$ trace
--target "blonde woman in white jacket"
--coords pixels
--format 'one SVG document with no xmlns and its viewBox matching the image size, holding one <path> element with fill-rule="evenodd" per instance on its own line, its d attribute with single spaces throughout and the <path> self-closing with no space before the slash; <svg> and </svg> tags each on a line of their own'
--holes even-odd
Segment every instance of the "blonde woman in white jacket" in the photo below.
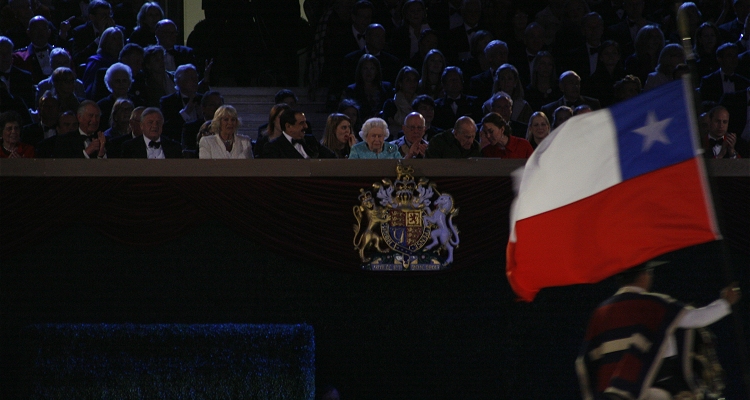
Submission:
<svg viewBox="0 0 750 400">
<path fill-rule="evenodd" d="M 238 117 L 236 109 L 228 104 L 220 107 L 216 110 L 210 126 L 211 135 L 202 137 L 199 143 L 199 159 L 244 159 L 253 158 L 251 139 L 245 136 L 237 134 L 241 122 Z"/>
</svg>

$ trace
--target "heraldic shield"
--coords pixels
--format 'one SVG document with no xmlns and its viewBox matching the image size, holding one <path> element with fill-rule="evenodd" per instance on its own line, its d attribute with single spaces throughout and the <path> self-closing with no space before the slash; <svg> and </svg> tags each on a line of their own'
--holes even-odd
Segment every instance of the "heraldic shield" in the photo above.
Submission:
<svg viewBox="0 0 750 400">
<path fill-rule="evenodd" d="M 354 226 L 354 247 L 363 262 L 362 268 L 366 270 L 379 271 L 434 271 L 448 268 L 453 263 L 453 251 L 459 244 L 458 231 L 453 223 L 453 217 L 458 214 L 458 209 L 454 207 L 452 196 L 446 193 L 440 194 L 434 184 L 423 178 L 415 183 L 412 167 L 397 165 L 397 179 L 393 182 L 387 179 L 374 184 L 376 200 L 371 192 L 360 188 L 359 205 L 354 207 L 353 212 L 357 222 Z M 436 201 L 431 199 L 438 195 Z"/>
</svg>

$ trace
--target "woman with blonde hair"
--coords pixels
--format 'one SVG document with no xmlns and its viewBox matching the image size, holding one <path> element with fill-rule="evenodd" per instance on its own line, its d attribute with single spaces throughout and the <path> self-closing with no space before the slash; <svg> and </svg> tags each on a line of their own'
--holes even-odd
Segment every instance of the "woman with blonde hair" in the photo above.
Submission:
<svg viewBox="0 0 750 400">
<path fill-rule="evenodd" d="M 211 122 L 210 129 L 213 134 L 209 136 L 205 136 L 200 139 L 199 148 L 199 159 L 242 159 L 253 158 L 251 140 L 246 136 L 237 134 L 241 122 L 238 117 L 236 109 L 232 106 L 226 105 L 222 105 L 216 111 Z"/>
<path fill-rule="evenodd" d="M 548 118 L 545 113 L 540 111 L 532 114 L 529 120 L 527 133 L 526 134 L 526 139 L 535 150 L 540 142 L 545 139 L 550 134 L 550 123 Z"/>
</svg>

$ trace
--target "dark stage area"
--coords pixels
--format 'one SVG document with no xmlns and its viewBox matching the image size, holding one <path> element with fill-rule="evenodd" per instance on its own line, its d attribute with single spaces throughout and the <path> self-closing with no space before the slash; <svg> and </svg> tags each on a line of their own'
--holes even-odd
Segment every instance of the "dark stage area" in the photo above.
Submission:
<svg viewBox="0 0 750 400">
<path fill-rule="evenodd" d="M 2 398 L 14 399 L 29 390 L 23 366 L 30 354 L 21 332 L 29 325 L 43 323 L 222 324 L 309 324 L 314 328 L 316 385 L 337 385 L 344 399 L 580 399 L 573 363 L 588 319 L 595 306 L 617 289 L 613 278 L 600 283 L 542 290 L 533 303 L 517 302 L 504 276 L 504 257 L 510 189 L 506 172 L 487 173 L 487 164 L 472 164 L 473 172 L 446 168 L 429 170 L 438 164 L 419 164 L 418 176 L 427 176 L 445 191 L 454 194 L 462 213 L 455 220 L 463 235 L 454 267 L 445 272 L 425 274 L 372 274 L 343 266 L 358 259 L 351 248 L 351 211 L 359 188 L 379 179 L 332 176 L 287 178 L 272 185 L 263 179 L 264 188 L 307 190 L 318 180 L 325 182 L 330 208 L 323 207 L 315 197 L 307 203 L 319 207 L 329 226 L 287 237 L 271 224 L 250 228 L 242 223 L 218 213 L 196 217 L 194 199 L 202 198 L 204 210 L 221 202 L 261 219 L 286 214 L 284 207 L 263 208 L 253 196 L 274 198 L 272 192 L 231 199 L 225 189 L 244 177 L 182 177 L 174 187 L 164 179 L 114 176 L 93 178 L 22 177 L 5 168 L 0 181 L 0 214 L 6 220 L 22 221 L 14 210 L 46 212 L 42 205 L 66 204 L 63 186 L 72 190 L 70 196 L 97 200 L 76 213 L 68 213 L 47 230 L 5 229 L 0 282 L 0 388 Z M 654 289 L 701 307 L 715 299 L 725 283 L 720 242 L 696 246 L 669 254 L 672 263 L 657 269 Z M 744 289 L 750 287 L 749 212 L 750 178 L 726 173 L 719 181 L 716 204 L 731 207 L 727 242 L 727 256 L 732 259 L 733 275 Z M 717 337 L 719 359 L 727 372 L 726 399 L 747 399 L 741 376 L 743 359 L 737 343 L 750 343 L 750 316 L 747 295 L 740 304 L 742 313 L 731 316 L 710 327 Z M 87 209 L 96 213 L 127 203 L 147 217 L 161 206 L 175 186 L 185 196 L 175 207 L 193 218 L 184 225 L 156 221 L 150 230 L 124 217 L 95 222 L 83 216 Z M 492 182 L 496 190 L 468 191 L 465 199 L 455 190 L 468 184 L 458 173 Z M 105 193 L 81 191 L 80 179 L 89 184 L 106 182 Z M 393 177 L 393 165 L 369 169 L 368 176 Z M 285 205 L 294 216 L 303 205 L 301 201 Z M 343 261 L 326 263 L 340 254 L 349 254 Z M 735 323 L 741 322 L 745 337 L 740 337 Z M 50 204 L 49 192 L 54 189 L 58 194 Z M 26 245 L 19 244 L 18 237 L 27 237 Z M 340 248 L 328 249 L 337 240 Z M 131 197 L 113 199 L 129 192 Z M 163 215 L 180 214 L 173 209 Z"/>
</svg>

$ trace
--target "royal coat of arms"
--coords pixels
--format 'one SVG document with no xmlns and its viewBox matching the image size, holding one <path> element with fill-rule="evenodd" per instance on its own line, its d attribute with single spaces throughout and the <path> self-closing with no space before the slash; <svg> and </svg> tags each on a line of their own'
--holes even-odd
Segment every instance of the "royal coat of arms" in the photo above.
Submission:
<svg viewBox="0 0 750 400">
<path fill-rule="evenodd" d="M 415 182 L 412 167 L 397 165 L 397 179 L 393 182 L 387 179 L 373 185 L 374 193 L 360 188 L 359 204 L 352 209 L 356 220 L 354 242 L 354 247 L 363 262 L 362 268 L 366 270 L 379 271 L 432 271 L 446 269 L 453 261 L 454 250 L 459 244 L 458 231 L 452 220 L 459 213 L 450 194 L 437 192 L 436 185 L 423 178 Z"/>
</svg>

